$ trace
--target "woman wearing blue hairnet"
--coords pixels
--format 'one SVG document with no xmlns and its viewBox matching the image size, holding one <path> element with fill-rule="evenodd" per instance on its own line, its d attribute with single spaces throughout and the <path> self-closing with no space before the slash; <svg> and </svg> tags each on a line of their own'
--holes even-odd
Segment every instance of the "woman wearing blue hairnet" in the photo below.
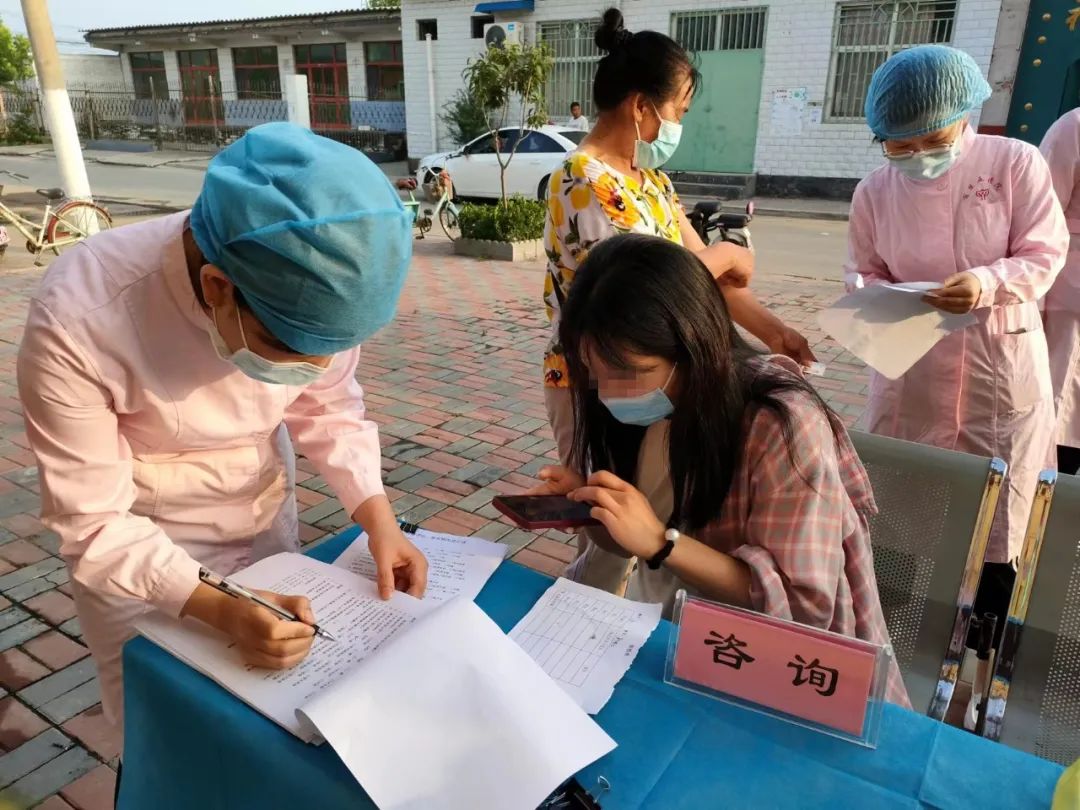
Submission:
<svg viewBox="0 0 1080 810">
<path fill-rule="evenodd" d="M 304 659 L 312 643 L 312 611 L 304 598 L 264 594 L 300 616 L 301 622 L 279 621 L 271 612 L 200 583 L 201 565 L 223 576 L 271 554 L 299 547 L 293 445 L 316 466 L 355 521 L 367 529 L 384 599 L 397 587 L 419 596 L 426 585 L 426 562 L 399 529 L 381 483 L 380 450 L 376 426 L 365 418 L 362 392 L 355 379 L 360 342 L 391 320 L 411 256 L 411 222 L 388 180 L 361 153 L 290 124 L 270 124 L 254 129 L 213 158 L 193 210 L 128 226 L 96 236 L 52 264 L 32 302 L 18 360 L 18 380 L 28 436 L 40 470 L 43 523 L 58 533 L 69 570 L 82 630 L 99 669 L 105 715 L 120 733 L 122 647 L 137 616 L 152 607 L 174 617 L 193 616 L 231 636 L 250 664 L 286 668 Z"/>
<path fill-rule="evenodd" d="M 974 313 L 978 323 L 947 336 L 897 381 L 873 372 L 865 422 L 871 432 L 985 456 L 999 456 L 1009 463 L 1007 485 L 1000 500 L 975 607 L 976 614 L 995 613 L 1003 626 L 1038 473 L 1054 463 L 1054 415 L 1047 347 L 1037 301 L 1046 294 L 1062 266 L 1069 238 L 1045 161 L 1035 148 L 1021 141 L 975 134 L 967 118 L 992 92 L 973 59 L 964 52 L 942 46 L 923 46 L 897 53 L 876 71 L 865 104 L 868 124 L 882 146 L 885 162 L 858 185 L 852 202 L 846 282 L 849 290 L 871 284 L 928 281 L 943 285 L 925 299 L 946 313 Z"/>
</svg>

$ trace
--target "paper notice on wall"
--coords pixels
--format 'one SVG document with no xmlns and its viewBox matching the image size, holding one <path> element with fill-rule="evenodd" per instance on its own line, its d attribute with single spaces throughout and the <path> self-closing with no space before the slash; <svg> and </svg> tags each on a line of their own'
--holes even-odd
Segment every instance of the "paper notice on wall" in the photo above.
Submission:
<svg viewBox="0 0 1080 810">
<path fill-rule="evenodd" d="M 787 88 L 773 91 L 771 114 L 771 135 L 796 135 L 801 134 L 803 127 L 803 119 L 807 104 L 807 88 Z"/>
<path fill-rule="evenodd" d="M 818 104 L 807 107 L 806 115 L 806 119 L 809 126 L 816 126 L 821 124 L 823 119 L 823 108 Z"/>
</svg>

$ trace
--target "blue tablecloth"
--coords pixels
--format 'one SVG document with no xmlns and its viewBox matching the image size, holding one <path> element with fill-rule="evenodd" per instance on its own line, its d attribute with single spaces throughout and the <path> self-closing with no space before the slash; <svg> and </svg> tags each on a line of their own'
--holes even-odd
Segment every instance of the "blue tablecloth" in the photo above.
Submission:
<svg viewBox="0 0 1080 810">
<path fill-rule="evenodd" d="M 612 787 L 601 799 L 604 810 L 798 807 L 803 810 L 845 807 L 874 808 L 1048 808 L 1061 767 L 894 707 L 886 707 L 878 749 L 867 750 L 667 685 L 662 680 L 669 625 L 661 623 L 597 719 L 619 747 L 578 776 L 584 785 L 594 787 L 602 774 Z M 370 801 L 329 746 L 307 746 L 147 640 L 138 637 L 124 648 L 126 736 L 120 810 L 335 810 L 373 807 Z M 505 631 L 511 629 L 550 584 L 549 578 L 507 562 L 495 574 L 476 601 Z M 311 555 L 331 562 L 356 535 L 355 529 L 316 549 Z"/>
</svg>

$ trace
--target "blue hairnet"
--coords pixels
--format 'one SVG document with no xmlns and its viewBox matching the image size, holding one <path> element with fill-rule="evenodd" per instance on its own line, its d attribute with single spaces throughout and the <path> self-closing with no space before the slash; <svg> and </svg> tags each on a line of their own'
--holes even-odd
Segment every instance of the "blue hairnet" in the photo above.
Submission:
<svg viewBox="0 0 1080 810">
<path fill-rule="evenodd" d="M 874 72 L 866 97 L 865 114 L 868 125 L 876 137 L 884 140 L 912 138 L 947 127 L 984 103 L 991 96 L 991 89 L 973 58 L 963 51 L 939 45 L 926 45 L 901 51 L 890 58 Z"/>
<path fill-rule="evenodd" d="M 411 220 L 385 174 L 359 151 L 290 123 L 272 123 L 255 127 L 212 159 L 190 217 L 192 235 L 207 261 L 219 267 L 234 284 L 258 319 L 274 336 L 300 354 L 330 355 L 354 347 L 393 319 L 412 253 Z"/>
</svg>

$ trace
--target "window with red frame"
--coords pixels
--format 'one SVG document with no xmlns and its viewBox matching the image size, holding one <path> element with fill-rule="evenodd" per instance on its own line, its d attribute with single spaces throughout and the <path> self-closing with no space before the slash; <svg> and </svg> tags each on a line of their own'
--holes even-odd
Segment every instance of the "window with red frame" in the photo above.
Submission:
<svg viewBox="0 0 1080 810">
<path fill-rule="evenodd" d="M 184 118 L 185 124 L 194 126 L 222 123 L 224 119 L 216 49 L 180 50 L 178 56 Z"/>
<path fill-rule="evenodd" d="M 150 99 L 155 98 L 162 100 L 169 98 L 164 58 L 164 54 L 161 50 L 153 52 L 133 52 L 129 54 L 129 61 L 131 66 L 134 92 L 137 99 Z"/>
<path fill-rule="evenodd" d="M 351 121 L 348 90 L 348 73 L 345 43 L 324 43 L 313 45 L 295 45 L 296 73 L 307 76 L 312 129 L 348 129 Z"/>
<path fill-rule="evenodd" d="M 260 46 L 258 47 L 234 48 L 232 52 L 237 93 L 238 99 L 265 99 L 276 100 L 281 98 L 281 85 L 277 50 L 277 46 Z"/>
<path fill-rule="evenodd" d="M 401 42 L 370 42 L 365 45 L 367 87 L 367 95 L 370 100 L 391 101 L 404 101 L 404 78 Z"/>
</svg>

